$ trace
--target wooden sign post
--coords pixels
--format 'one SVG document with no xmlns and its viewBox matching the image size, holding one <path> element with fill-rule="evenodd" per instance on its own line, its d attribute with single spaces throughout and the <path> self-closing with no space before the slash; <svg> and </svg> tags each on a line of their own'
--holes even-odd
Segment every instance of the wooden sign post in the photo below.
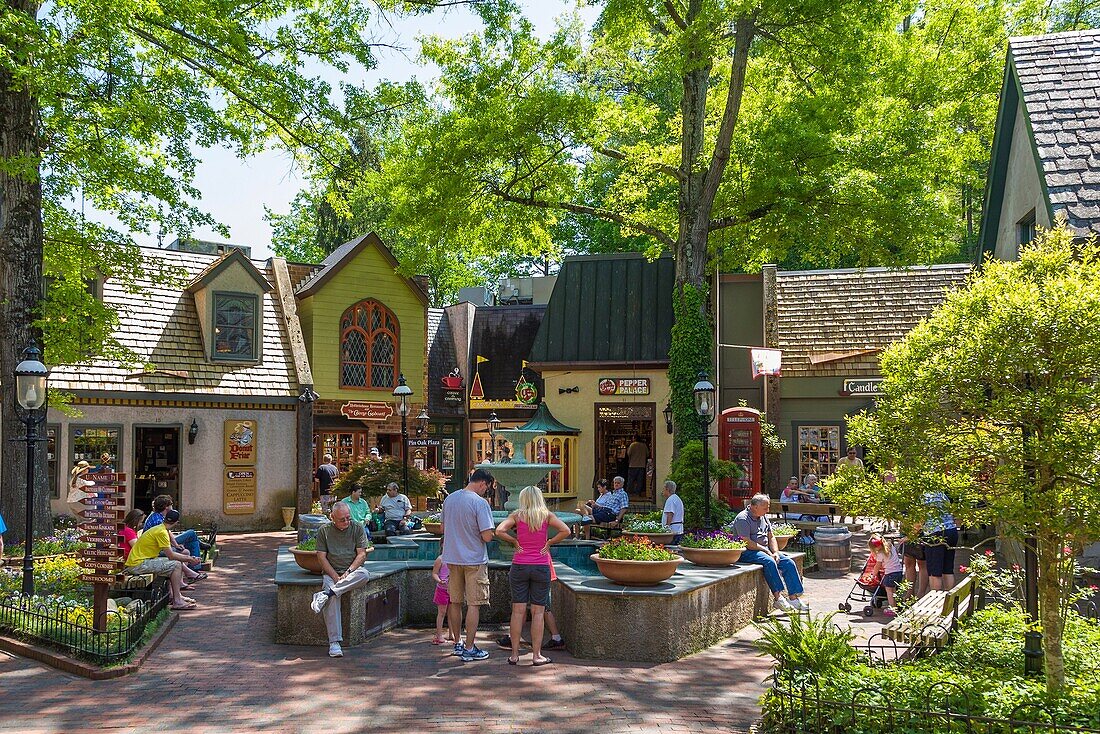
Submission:
<svg viewBox="0 0 1100 734">
<path fill-rule="evenodd" d="M 89 495 L 80 501 L 86 508 L 79 513 L 84 518 L 80 526 L 84 533 L 82 540 L 92 546 L 80 551 L 78 563 L 83 570 L 80 579 L 93 585 L 93 629 L 99 633 L 107 630 L 107 602 L 110 586 L 116 582 L 122 570 L 124 562 L 119 544 L 125 512 L 123 506 L 125 499 L 125 473 L 99 473 L 87 475 L 87 479 L 96 483 L 84 489 Z"/>
</svg>

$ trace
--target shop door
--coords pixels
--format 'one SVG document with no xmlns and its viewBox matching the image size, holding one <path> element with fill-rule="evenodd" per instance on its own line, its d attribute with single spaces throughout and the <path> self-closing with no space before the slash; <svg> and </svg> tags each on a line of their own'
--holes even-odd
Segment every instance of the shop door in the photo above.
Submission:
<svg viewBox="0 0 1100 734">
<path fill-rule="evenodd" d="M 595 453 L 597 458 L 596 475 L 593 482 L 601 477 L 610 480 L 615 476 L 629 477 L 628 448 L 638 438 L 647 446 L 649 457 L 640 495 L 633 495 L 632 501 L 647 503 L 656 503 L 654 477 L 652 469 L 655 444 L 655 403 L 642 404 L 596 404 L 596 442 Z"/>
<path fill-rule="evenodd" d="M 134 494 L 132 507 L 151 513 L 154 496 L 164 494 L 172 497 L 174 508 L 184 512 L 180 488 L 179 442 L 180 427 L 159 426 L 135 427 L 135 462 L 133 487 Z"/>
</svg>

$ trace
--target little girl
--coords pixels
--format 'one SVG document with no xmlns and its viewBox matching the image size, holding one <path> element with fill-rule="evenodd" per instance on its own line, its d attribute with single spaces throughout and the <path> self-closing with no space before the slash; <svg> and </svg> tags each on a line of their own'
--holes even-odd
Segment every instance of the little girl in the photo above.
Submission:
<svg viewBox="0 0 1100 734">
<path fill-rule="evenodd" d="M 450 602 L 448 589 L 449 569 L 447 565 L 442 562 L 441 554 L 434 563 L 432 571 L 432 577 L 436 584 L 433 600 L 437 607 L 437 615 L 435 636 L 431 644 L 440 645 L 451 642 L 449 633 L 444 636 L 444 626 Z"/>
<path fill-rule="evenodd" d="M 896 589 L 902 580 L 903 576 L 903 565 L 894 543 L 878 534 L 873 534 L 869 540 L 869 549 L 876 562 L 877 568 L 882 575 L 881 584 L 886 590 L 887 598 L 887 606 L 884 610 L 884 615 L 888 617 L 896 616 L 895 605 Z"/>
</svg>

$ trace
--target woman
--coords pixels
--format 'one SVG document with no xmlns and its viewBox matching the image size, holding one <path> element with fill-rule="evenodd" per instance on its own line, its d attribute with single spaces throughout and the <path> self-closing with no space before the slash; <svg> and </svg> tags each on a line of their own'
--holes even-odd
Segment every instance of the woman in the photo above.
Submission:
<svg viewBox="0 0 1100 734">
<path fill-rule="evenodd" d="M 525 619 L 527 604 L 531 605 L 531 633 L 533 653 L 532 666 L 547 665 L 551 660 L 541 654 L 544 629 L 544 614 L 549 598 L 552 564 L 549 547 L 569 537 L 570 531 L 562 521 L 548 510 L 538 486 L 527 486 L 519 494 L 519 509 L 512 513 L 495 529 L 498 540 L 517 546 L 509 573 L 512 608 L 510 624 L 511 656 L 508 660 L 509 665 L 518 665 L 522 627 Z M 552 538 L 548 538 L 548 531 L 552 526 L 557 532 Z M 509 534 L 514 527 L 516 531 L 516 538 Z"/>
<path fill-rule="evenodd" d="M 85 479 L 86 475 L 90 473 L 92 468 L 89 462 L 81 460 L 77 463 L 71 471 L 69 486 L 69 490 L 66 501 L 70 510 L 78 519 L 82 517 L 80 513 L 87 507 L 80 501 L 91 495 L 85 488 L 94 487 L 94 482 Z"/>
<path fill-rule="evenodd" d="M 949 510 L 950 500 L 943 491 L 933 491 L 925 494 L 923 500 L 928 518 L 921 528 L 924 551 L 924 558 L 931 590 L 950 590 L 954 585 L 955 548 L 959 538 L 956 522 Z"/>
<path fill-rule="evenodd" d="M 577 512 L 582 515 L 582 523 L 586 524 L 594 522 L 601 523 L 607 523 L 615 521 L 617 514 L 612 508 L 614 504 L 614 500 L 610 490 L 610 482 L 606 479 L 599 479 L 597 485 L 599 496 L 594 500 L 589 500 L 582 505 L 577 507 Z"/>
<path fill-rule="evenodd" d="M 126 515 L 123 522 L 124 526 L 120 534 L 121 538 L 119 542 L 120 549 L 122 550 L 124 561 L 129 555 L 130 551 L 138 539 L 139 532 L 143 527 L 146 515 L 142 510 L 136 508 L 129 511 Z"/>
</svg>

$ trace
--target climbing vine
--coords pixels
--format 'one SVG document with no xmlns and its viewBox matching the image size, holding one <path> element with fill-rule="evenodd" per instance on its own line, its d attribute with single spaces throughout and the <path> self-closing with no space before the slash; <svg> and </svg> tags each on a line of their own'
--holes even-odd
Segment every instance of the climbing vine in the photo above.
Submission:
<svg viewBox="0 0 1100 734">
<path fill-rule="evenodd" d="M 711 372 L 712 359 L 711 350 L 713 340 L 708 307 L 708 293 L 706 285 L 696 286 L 685 283 L 676 288 L 673 293 L 674 323 L 672 328 L 668 375 L 671 389 L 671 402 L 674 426 L 674 443 L 677 451 L 689 441 L 698 439 L 700 432 L 699 420 L 695 413 L 693 390 L 700 371 L 706 371 L 712 382 L 715 377 Z"/>
</svg>

